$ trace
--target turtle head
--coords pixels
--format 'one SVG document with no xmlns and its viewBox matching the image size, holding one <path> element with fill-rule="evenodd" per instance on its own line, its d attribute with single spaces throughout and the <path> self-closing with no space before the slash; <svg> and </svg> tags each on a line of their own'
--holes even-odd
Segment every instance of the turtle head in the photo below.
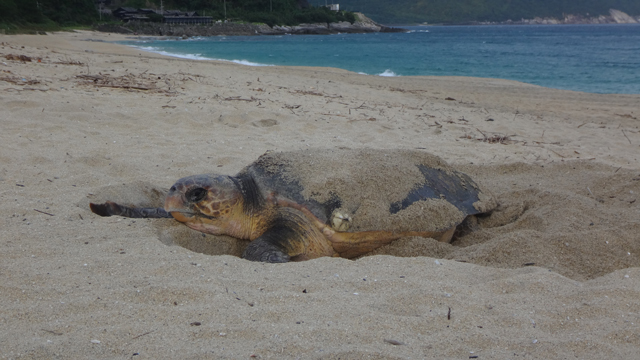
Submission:
<svg viewBox="0 0 640 360">
<path fill-rule="evenodd" d="M 236 184 L 230 176 L 207 174 L 184 177 L 177 181 L 170 189 L 165 201 L 165 210 L 170 213 L 175 219 L 196 230 L 215 235 L 229 235 L 242 238 L 245 231 L 244 226 L 246 222 L 243 215 L 243 197 Z"/>
</svg>

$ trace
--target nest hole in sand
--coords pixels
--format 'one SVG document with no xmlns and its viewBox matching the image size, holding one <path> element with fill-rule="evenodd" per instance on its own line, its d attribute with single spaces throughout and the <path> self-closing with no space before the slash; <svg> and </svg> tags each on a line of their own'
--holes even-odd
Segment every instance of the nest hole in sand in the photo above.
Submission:
<svg viewBox="0 0 640 360">
<path fill-rule="evenodd" d="M 640 231 L 640 209 L 636 198 L 640 191 L 640 174 L 636 171 L 615 168 L 585 161 L 542 165 L 516 164 L 493 166 L 466 166 L 461 169 L 494 192 L 500 204 L 493 213 L 472 219 L 454 237 L 451 243 L 441 243 L 431 239 L 415 237 L 399 239 L 366 255 L 388 255 L 404 257 L 425 256 L 440 259 L 447 259 L 500 268 L 516 268 L 526 266 L 540 266 L 575 280 L 584 281 L 621 269 L 640 265 L 640 242 L 636 236 Z M 179 245 L 192 251 L 211 255 L 229 255 L 240 256 L 250 241 L 223 236 L 206 235 L 192 230 L 172 220 L 156 219 L 149 224 L 154 224 L 160 241 L 167 245 Z M 144 182 L 138 182 L 133 184 L 105 187 L 96 192 L 89 201 L 96 202 L 108 200 L 141 207 L 162 206 L 165 190 Z"/>
</svg>

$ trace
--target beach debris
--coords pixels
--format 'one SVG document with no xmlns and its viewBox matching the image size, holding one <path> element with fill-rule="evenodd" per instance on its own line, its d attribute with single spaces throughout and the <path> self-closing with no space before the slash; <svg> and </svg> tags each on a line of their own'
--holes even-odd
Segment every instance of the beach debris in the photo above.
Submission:
<svg viewBox="0 0 640 360">
<path fill-rule="evenodd" d="M 94 344 L 100 344 L 101 342 L 101 341 L 96 339 L 92 339 L 90 342 Z"/>
<path fill-rule="evenodd" d="M 155 84 L 145 83 L 140 81 L 136 81 L 135 77 L 126 75 L 119 77 L 113 77 L 107 74 L 103 75 L 78 75 L 75 77 L 84 80 L 84 82 L 80 84 L 91 85 L 98 87 L 106 87 L 139 90 L 150 90 L 155 88 Z"/>
<path fill-rule="evenodd" d="M 629 144 L 632 144 L 630 139 L 629 138 L 626 134 L 623 128 L 622 130 L 621 130 L 623 134 L 627 139 L 629 142 Z"/>
<path fill-rule="evenodd" d="M 152 333 L 156 331 L 157 331 L 157 329 L 155 330 L 149 331 L 142 334 L 136 336 L 131 339 L 133 340 L 141 337 Z"/>
<path fill-rule="evenodd" d="M 331 98 L 342 98 L 342 96 L 340 95 L 329 95 L 321 92 L 310 90 L 296 90 L 290 93 L 294 94 L 309 95 L 326 97 Z"/>
<path fill-rule="evenodd" d="M 384 342 L 389 343 L 389 344 L 397 346 L 401 345 L 405 345 L 404 343 L 397 340 L 391 339 L 384 339 Z"/>
<path fill-rule="evenodd" d="M 190 326 L 200 326 L 201 324 L 201 322 L 196 322 L 198 321 L 190 323 Z"/>
<path fill-rule="evenodd" d="M 63 60 L 61 60 L 59 61 L 53 62 L 53 64 L 62 65 L 69 65 L 80 66 L 84 66 L 87 64 L 81 63 L 83 62 L 67 59 Z"/>
<path fill-rule="evenodd" d="M 52 334 L 58 336 L 63 335 L 63 333 L 61 332 L 57 332 L 52 330 L 42 329 L 41 330 Z"/>
<path fill-rule="evenodd" d="M 447 319 L 450 320 L 451 320 L 451 309 L 452 308 L 448 307 Z"/>
<path fill-rule="evenodd" d="M 34 85 L 39 84 L 42 82 L 41 81 L 21 76 L 9 75 L 3 75 L 5 76 L 0 75 L 0 81 L 3 81 L 11 83 L 17 85 L 21 86 L 28 85 Z M 1 73 L 12 73 L 9 71 L 4 71 Z"/>
<path fill-rule="evenodd" d="M 4 59 L 10 60 L 26 62 L 31 62 L 32 60 L 32 58 L 28 56 L 24 55 L 7 54 L 7 55 L 3 56 L 6 58 Z"/>
<path fill-rule="evenodd" d="M 493 144 L 497 143 L 505 145 L 513 144 L 517 141 L 510 138 L 517 135 L 512 135 L 494 134 L 489 136 L 479 129 L 477 127 L 476 130 L 482 134 L 483 138 L 476 138 L 476 140 Z M 465 135 L 460 138 L 472 139 L 473 137 L 470 135 Z"/>
<path fill-rule="evenodd" d="M 34 209 L 34 211 L 44 214 L 51 216 L 53 216 L 55 215 L 47 212 L 46 212 L 36 209 Z"/>
<path fill-rule="evenodd" d="M 510 137 L 511 136 L 503 135 L 493 135 L 493 136 L 485 138 L 486 139 L 478 139 L 492 144 L 497 143 L 504 144 L 502 145 L 507 145 L 513 143 L 513 142 Z"/>
<path fill-rule="evenodd" d="M 634 119 L 638 119 L 630 114 L 616 114 L 618 113 L 614 114 L 614 115 L 625 118 Z"/>
<path fill-rule="evenodd" d="M 446 97 L 445 100 L 448 101 L 456 101 L 456 99 L 451 97 Z"/>
<path fill-rule="evenodd" d="M 250 99 L 243 98 L 240 96 L 234 96 L 232 97 L 228 97 L 223 99 L 223 100 L 228 101 L 244 101 L 249 102 L 258 101 L 262 101 L 252 96 L 251 97 Z"/>
<path fill-rule="evenodd" d="M 147 74 L 146 71 L 136 75 L 130 73 L 120 76 L 115 76 L 99 73 L 94 75 L 86 74 L 77 75 L 76 78 L 80 80 L 79 85 L 99 87 L 115 88 L 138 91 L 143 91 L 157 93 L 163 93 L 169 95 L 174 95 L 178 93 L 171 88 L 175 88 L 175 84 L 171 84 L 166 78 L 152 74 Z"/>
</svg>

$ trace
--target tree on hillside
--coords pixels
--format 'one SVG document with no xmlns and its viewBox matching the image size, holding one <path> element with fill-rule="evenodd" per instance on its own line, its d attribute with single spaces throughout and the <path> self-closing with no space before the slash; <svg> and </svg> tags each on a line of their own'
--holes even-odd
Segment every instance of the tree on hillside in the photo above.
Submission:
<svg viewBox="0 0 640 360">
<path fill-rule="evenodd" d="M 97 20 L 98 14 L 93 0 L 0 0 L 0 22 L 7 23 L 30 24 L 40 24 L 53 21 L 61 25 L 86 24 L 90 24 Z"/>
</svg>

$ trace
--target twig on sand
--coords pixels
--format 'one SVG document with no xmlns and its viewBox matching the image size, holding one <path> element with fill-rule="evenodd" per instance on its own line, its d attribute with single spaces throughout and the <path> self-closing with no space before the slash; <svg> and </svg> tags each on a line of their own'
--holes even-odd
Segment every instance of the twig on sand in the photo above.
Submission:
<svg viewBox="0 0 640 360">
<path fill-rule="evenodd" d="M 555 151 L 551 149 L 546 148 L 548 149 L 547 150 L 551 151 L 562 158 L 564 158 L 566 157 L 562 155 Z"/>
<path fill-rule="evenodd" d="M 626 137 L 630 144 L 632 144 L 632 143 L 626 134 L 623 128 L 622 130 L 621 130 L 624 136 Z"/>
<path fill-rule="evenodd" d="M 384 339 L 384 342 L 389 343 L 389 344 L 398 346 L 399 345 L 403 345 L 405 344 L 401 342 L 396 340 L 390 339 Z"/>
<path fill-rule="evenodd" d="M 252 96 L 250 99 L 241 98 L 240 96 L 235 96 L 233 97 L 229 97 L 222 99 L 225 101 L 243 101 L 250 102 L 257 101 L 260 100 Z"/>
<path fill-rule="evenodd" d="M 47 212 L 46 212 L 36 209 L 34 209 L 34 211 L 44 214 L 51 216 L 53 216 L 55 215 Z"/>
<path fill-rule="evenodd" d="M 151 330 L 153 331 L 149 331 L 145 333 L 138 335 L 132 338 L 132 340 L 136 339 L 149 334 L 154 332 L 158 330 Z"/>
</svg>

